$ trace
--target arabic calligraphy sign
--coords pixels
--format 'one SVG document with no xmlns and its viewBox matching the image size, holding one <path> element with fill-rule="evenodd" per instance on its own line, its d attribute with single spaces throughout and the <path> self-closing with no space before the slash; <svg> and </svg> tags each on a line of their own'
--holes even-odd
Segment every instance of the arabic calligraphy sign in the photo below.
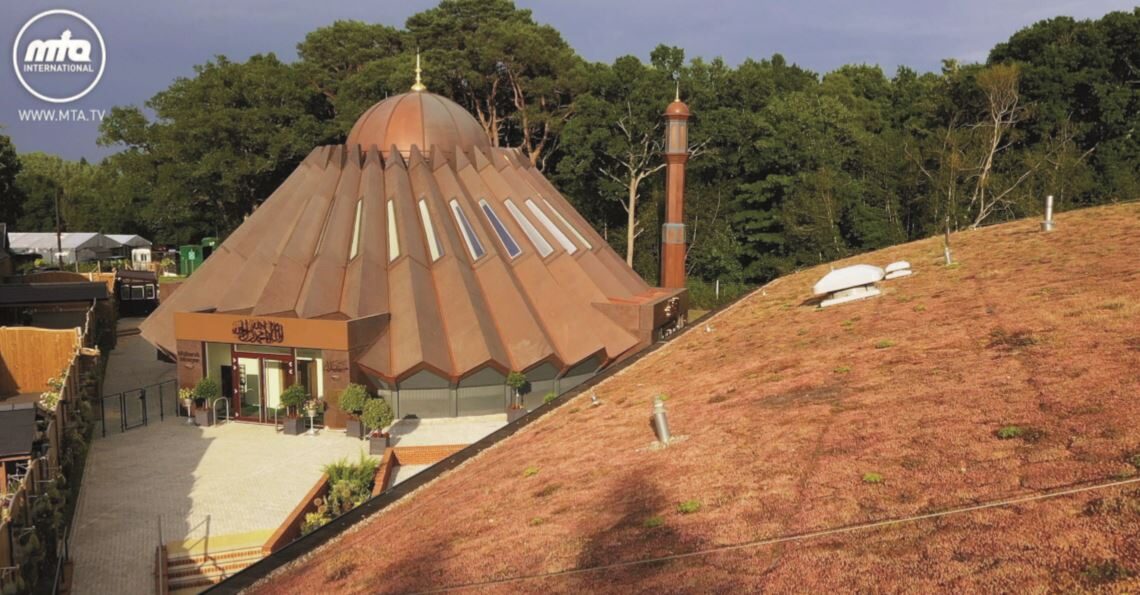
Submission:
<svg viewBox="0 0 1140 595">
<path fill-rule="evenodd" d="M 260 344 L 275 344 L 284 342 L 284 328 L 282 323 L 265 320 L 256 320 L 244 319 L 234 322 L 232 329 L 233 336 L 241 343 Z"/>
</svg>

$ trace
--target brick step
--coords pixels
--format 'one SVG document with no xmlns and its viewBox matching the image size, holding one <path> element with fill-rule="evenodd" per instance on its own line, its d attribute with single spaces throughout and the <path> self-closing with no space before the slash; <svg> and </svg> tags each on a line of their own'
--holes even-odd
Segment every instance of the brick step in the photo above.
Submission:
<svg viewBox="0 0 1140 595">
<path fill-rule="evenodd" d="M 263 556 L 261 547 L 251 547 L 200 554 L 194 554 L 187 556 L 171 556 L 168 560 L 168 568 L 179 566 L 195 565 L 207 562 L 225 561 L 241 559 L 255 556 L 259 558 Z"/>
<path fill-rule="evenodd" d="M 224 562 L 208 562 L 198 565 L 173 568 L 168 567 L 167 576 L 171 579 L 198 576 L 207 576 L 220 573 L 232 573 L 245 568 L 260 560 L 261 556 L 260 556 Z"/>
<path fill-rule="evenodd" d="M 177 567 L 192 567 L 196 564 L 201 564 L 205 562 L 226 562 L 232 560 L 241 560 L 255 556 L 259 557 L 263 556 L 260 547 L 250 547 L 252 548 L 234 549 L 229 549 L 229 551 L 206 554 L 197 554 L 186 556 L 172 556 L 166 559 L 166 568 Z"/>
<path fill-rule="evenodd" d="M 231 576 L 253 564 L 257 560 L 251 560 L 246 563 L 227 565 L 223 568 L 202 568 L 195 572 L 176 575 L 168 575 L 168 585 L 171 590 L 198 587 L 207 587 L 217 583 Z"/>
<path fill-rule="evenodd" d="M 227 576 L 220 576 L 208 578 L 200 578 L 192 580 L 182 581 L 169 581 L 168 586 L 170 592 L 180 591 L 189 592 L 199 592 L 222 581 Z"/>
</svg>

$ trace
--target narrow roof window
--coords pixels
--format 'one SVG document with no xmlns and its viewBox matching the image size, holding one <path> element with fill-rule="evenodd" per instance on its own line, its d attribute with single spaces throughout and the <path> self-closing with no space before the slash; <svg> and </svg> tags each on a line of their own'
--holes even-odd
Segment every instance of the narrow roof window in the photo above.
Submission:
<svg viewBox="0 0 1140 595">
<path fill-rule="evenodd" d="M 578 248 L 547 216 L 532 200 L 528 199 L 524 202 L 528 208 L 533 214 L 555 238 L 558 243 L 570 254 L 574 254 Z"/>
<path fill-rule="evenodd" d="M 428 240 L 428 245 L 431 256 L 433 262 L 439 259 L 444 253 L 440 240 L 435 231 L 425 199 L 420 199 L 418 204 L 424 232 Z"/>
<path fill-rule="evenodd" d="M 481 200 L 480 205 L 488 220 L 491 224 L 508 254 L 512 259 L 521 254 L 521 249 L 515 240 L 509 233 L 493 209 L 485 200 Z"/>
<path fill-rule="evenodd" d="M 350 250 L 350 260 L 357 257 L 359 250 L 360 240 L 362 225 L 362 215 L 363 201 L 358 199 L 355 212 L 354 230 Z M 322 233 L 322 242 L 323 240 L 323 231 Z"/>
<path fill-rule="evenodd" d="M 543 257 L 550 255 L 553 251 L 552 247 L 520 210 L 509 200 L 505 202 L 508 210 L 518 223 L 532 243 Z"/>
<path fill-rule="evenodd" d="M 560 212 L 549 203 L 550 202 L 543 197 L 543 201 L 551 211 L 552 211 L 562 224 L 566 226 L 581 243 L 585 245 L 587 249 L 592 249 L 592 246 L 574 226 L 570 224 Z"/>
<path fill-rule="evenodd" d="M 389 262 L 393 261 L 400 256 L 400 252 L 399 243 L 397 233 L 397 226 L 395 218 L 395 212 L 394 201 L 390 200 L 387 203 L 388 244 L 389 252 Z"/>
<path fill-rule="evenodd" d="M 460 228 L 468 250 L 473 260 L 477 260 L 485 255 L 485 250 L 470 224 L 464 212 L 457 201 L 453 199 L 449 203 Z"/>
</svg>

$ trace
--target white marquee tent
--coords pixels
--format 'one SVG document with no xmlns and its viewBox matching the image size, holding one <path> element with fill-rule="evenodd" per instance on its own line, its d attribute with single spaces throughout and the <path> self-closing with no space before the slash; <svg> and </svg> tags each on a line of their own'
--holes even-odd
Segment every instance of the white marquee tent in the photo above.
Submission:
<svg viewBox="0 0 1140 595">
<path fill-rule="evenodd" d="M 8 234 L 10 252 L 16 254 L 37 254 L 47 262 L 54 263 L 59 251 L 63 265 L 113 257 L 115 249 L 121 248 L 123 244 L 103 234 L 90 232 L 61 233 L 57 246 L 57 234 L 49 232 L 13 232 Z"/>
</svg>

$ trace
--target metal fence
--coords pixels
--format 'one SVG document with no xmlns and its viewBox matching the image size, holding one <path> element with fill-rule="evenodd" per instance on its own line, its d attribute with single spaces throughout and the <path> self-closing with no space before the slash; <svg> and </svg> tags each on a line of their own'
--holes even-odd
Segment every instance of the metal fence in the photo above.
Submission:
<svg viewBox="0 0 1140 595">
<path fill-rule="evenodd" d="M 151 420 L 157 418 L 160 422 L 166 415 L 185 416 L 185 411 L 180 411 L 177 399 L 177 381 L 173 379 L 143 387 L 103 396 L 99 402 L 102 437 L 106 437 L 109 433 L 122 433 L 132 429 L 148 425 Z"/>
</svg>

